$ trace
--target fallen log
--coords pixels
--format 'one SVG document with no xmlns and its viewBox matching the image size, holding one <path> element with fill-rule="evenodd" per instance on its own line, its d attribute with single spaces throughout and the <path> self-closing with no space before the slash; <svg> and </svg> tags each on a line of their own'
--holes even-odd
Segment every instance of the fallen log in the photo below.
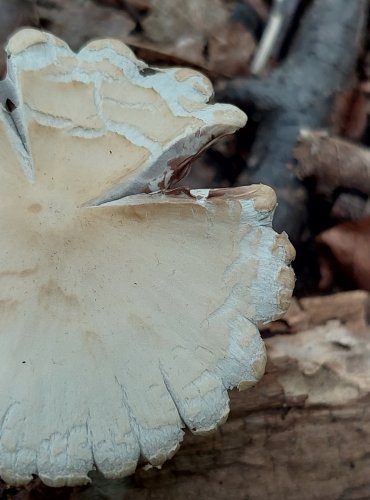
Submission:
<svg viewBox="0 0 370 500">
<path fill-rule="evenodd" d="M 161 469 L 141 469 L 132 477 L 124 480 L 108 481 L 94 474 L 92 486 L 78 488 L 50 489 L 36 482 L 17 493 L 22 500 L 37 498 L 56 498 L 76 500 L 85 500 L 93 498 L 136 500 L 196 499 L 201 500 L 266 500 L 314 500 L 356 500 L 369 498 L 370 490 L 370 360 L 369 293 L 356 291 L 318 298 L 308 298 L 294 302 L 286 317 L 284 334 L 275 336 L 273 330 L 266 330 L 268 357 L 267 373 L 259 384 L 247 393 L 234 391 L 231 396 L 231 414 L 229 420 L 214 433 L 201 438 L 188 434 L 179 453 Z"/>
<path fill-rule="evenodd" d="M 161 470 L 141 471 L 135 480 L 140 489 L 128 491 L 126 500 L 148 499 L 189 498 L 224 500 L 233 499 L 311 500 L 316 498 L 322 500 L 369 498 L 370 492 L 370 408 L 370 329 L 365 325 L 369 296 L 363 291 L 324 298 L 324 304 L 320 304 L 320 299 L 304 299 L 302 306 L 298 301 L 293 307 L 300 309 L 305 316 L 306 329 L 295 334 L 277 335 L 266 340 L 269 357 L 267 373 L 261 382 L 248 394 L 234 392 L 232 400 L 232 412 L 230 420 L 213 436 L 204 437 L 201 442 L 187 435 L 184 448 Z M 317 315 L 323 318 L 337 317 L 340 311 L 340 320 L 330 319 L 318 326 Z M 309 314 L 310 308 L 318 314 Z"/>
</svg>

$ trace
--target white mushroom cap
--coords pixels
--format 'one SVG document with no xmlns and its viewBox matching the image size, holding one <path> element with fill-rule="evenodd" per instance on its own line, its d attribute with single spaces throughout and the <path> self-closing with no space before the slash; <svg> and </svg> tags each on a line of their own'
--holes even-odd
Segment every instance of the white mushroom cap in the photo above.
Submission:
<svg viewBox="0 0 370 500">
<path fill-rule="evenodd" d="M 140 455 L 157 466 L 176 452 L 186 424 L 193 432 L 208 432 L 226 419 L 229 409 L 228 388 L 249 388 L 263 375 L 266 351 L 255 324 L 278 317 L 286 310 L 295 280 L 289 264 L 295 254 L 285 235 L 277 235 L 270 227 L 276 200 L 273 191 L 263 185 L 221 190 L 165 189 L 185 173 L 187 162 L 215 139 L 244 125 L 246 115 L 230 105 L 207 105 L 212 86 L 201 74 L 185 69 L 151 70 L 122 44 L 112 40 L 94 41 L 76 55 L 60 40 L 37 30 L 22 30 L 9 41 L 9 75 L 0 92 L 4 104 L 7 97 L 17 106 L 13 112 L 0 109 L 0 476 L 13 486 L 29 482 L 36 473 L 47 485 L 58 486 L 88 483 L 88 473 L 95 465 L 106 477 L 121 477 L 134 472 Z"/>
</svg>

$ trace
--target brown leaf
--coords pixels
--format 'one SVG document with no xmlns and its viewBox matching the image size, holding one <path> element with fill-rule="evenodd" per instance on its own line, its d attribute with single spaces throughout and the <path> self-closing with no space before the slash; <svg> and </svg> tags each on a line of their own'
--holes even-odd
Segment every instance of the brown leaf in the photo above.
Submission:
<svg viewBox="0 0 370 500">
<path fill-rule="evenodd" d="M 221 76 L 230 77 L 240 75 L 244 75 L 248 72 L 249 64 L 255 49 L 255 39 L 240 23 L 229 22 L 217 30 L 215 35 L 210 36 L 207 42 L 200 33 L 181 38 L 172 43 L 156 43 L 147 40 L 143 41 L 141 37 L 134 36 L 129 38 L 128 42 L 135 51 L 138 57 L 156 64 L 161 63 L 169 64 L 188 65 L 199 68 L 205 73 L 214 77 Z M 205 56 L 205 47 L 209 49 Z"/>
<path fill-rule="evenodd" d="M 139 58 L 154 64 L 163 63 L 167 65 L 178 65 L 198 67 L 204 69 L 205 63 L 203 54 L 204 42 L 200 37 L 194 37 L 196 36 L 182 38 L 175 44 L 160 44 L 149 41 L 136 36 L 131 36 L 128 41 L 129 44 Z"/>
<path fill-rule="evenodd" d="M 74 0 L 50 0 L 46 6 L 39 6 L 39 12 L 44 28 L 66 41 L 73 50 L 77 50 L 91 39 L 109 37 L 125 40 L 131 31 L 135 30 L 135 23 L 127 13 L 110 6 L 98 5 L 91 0 L 85 0 L 81 3 Z"/>
<path fill-rule="evenodd" d="M 154 42 L 165 43 L 175 42 L 180 39 L 192 35 L 207 35 L 225 23 L 230 14 L 221 0 L 153 0 L 151 12 L 143 23 L 143 27 L 148 38 Z"/>
<path fill-rule="evenodd" d="M 256 47 L 255 40 L 251 33 L 247 31 L 245 27 L 239 23 L 235 22 L 228 22 L 210 36 L 208 44 L 209 50 L 208 61 L 208 69 L 215 73 L 225 76 L 245 75 L 248 71 L 250 61 L 254 53 Z"/>
<path fill-rule="evenodd" d="M 322 245 L 324 249 L 329 250 L 332 260 L 329 266 L 332 268 L 336 266 L 340 271 L 358 287 L 366 290 L 370 290 L 370 216 L 357 222 L 347 222 L 336 226 L 320 234 L 317 238 L 318 243 Z M 325 265 L 329 265 L 327 260 Z"/>
<path fill-rule="evenodd" d="M 368 102 L 368 98 L 363 91 L 356 89 L 352 94 L 352 98 L 349 104 L 348 112 L 343 125 L 343 135 L 348 138 L 354 140 L 360 140 L 364 133 L 366 128 L 368 116 L 369 108 Z"/>
<path fill-rule="evenodd" d="M 269 9 L 267 3 L 262 0 L 243 0 L 243 2 L 253 8 L 264 21 L 267 21 L 269 13 Z"/>
<path fill-rule="evenodd" d="M 250 60 L 255 50 L 255 41 L 253 35 L 242 24 L 230 20 L 229 8 L 220 0 L 153 0 L 153 6 L 149 14 L 142 24 L 144 31 L 144 38 L 141 34 L 130 39 L 129 43 L 137 49 L 138 57 L 144 57 L 153 63 L 177 63 L 194 66 L 213 76 L 226 76 L 245 75 L 248 70 Z"/>
</svg>

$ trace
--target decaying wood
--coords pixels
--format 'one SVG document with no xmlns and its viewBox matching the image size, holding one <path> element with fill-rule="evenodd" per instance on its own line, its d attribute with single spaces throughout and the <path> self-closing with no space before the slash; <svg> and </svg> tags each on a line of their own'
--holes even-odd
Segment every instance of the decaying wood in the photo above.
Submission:
<svg viewBox="0 0 370 500">
<path fill-rule="evenodd" d="M 332 320 L 337 320 L 344 324 L 356 329 L 357 332 L 361 332 L 367 328 L 367 316 L 370 311 L 370 303 L 369 294 L 365 291 L 359 290 L 357 291 L 343 292 L 326 296 L 312 297 L 308 297 L 300 299 L 293 298 L 289 308 L 283 319 L 276 321 L 265 326 L 263 330 L 265 335 L 277 333 L 291 334 L 310 329 L 324 324 Z"/>
<path fill-rule="evenodd" d="M 292 330 L 298 330 L 297 311 L 301 311 L 302 330 L 295 334 L 277 335 L 267 339 L 268 363 L 266 375 L 258 385 L 247 393 L 236 391 L 232 393 L 232 411 L 229 421 L 215 433 L 201 438 L 187 434 L 181 451 L 161 469 L 142 469 L 129 479 L 118 481 L 108 481 L 95 476 L 92 486 L 85 488 L 51 490 L 34 482 L 33 487 L 41 494 L 64 494 L 60 498 L 78 500 L 95 498 L 135 500 L 159 500 L 196 498 L 200 500 L 246 500 L 298 500 L 351 500 L 368 499 L 370 490 L 370 455 L 369 451 L 370 433 L 370 329 L 367 323 L 369 296 L 366 292 L 357 291 L 327 297 L 309 298 L 295 302 L 288 314 L 287 324 L 292 324 Z"/>
<path fill-rule="evenodd" d="M 188 435 L 182 451 L 161 470 L 141 471 L 137 477 L 138 490 L 129 492 L 125 498 L 129 500 L 146 499 L 189 498 L 210 499 L 283 499 L 323 500 L 368 498 L 370 487 L 369 469 L 370 465 L 369 443 L 370 439 L 369 404 L 370 399 L 369 328 L 365 328 L 365 310 L 368 297 L 363 291 L 324 298 L 307 299 L 298 305 L 303 310 L 311 309 L 312 314 L 307 313 L 305 326 L 309 329 L 293 335 L 279 335 L 267 340 L 269 359 L 266 377 L 248 394 L 234 392 L 232 402 L 232 418 L 217 434 L 207 437 L 200 444 Z M 319 318 L 328 319 L 336 313 L 341 313 L 341 320 L 331 320 L 316 327 Z"/>
<path fill-rule="evenodd" d="M 242 106 L 255 105 L 262 117 L 249 161 L 248 182 L 266 182 L 278 191 L 279 206 L 275 223 L 277 228 L 286 230 L 293 240 L 297 242 L 307 216 L 306 193 L 292 166 L 294 157 L 293 152 L 300 128 L 321 128 L 329 125 L 334 101 L 340 90 L 346 87 L 353 72 L 363 30 L 368 0 L 315 0 L 303 19 L 294 44 L 285 62 L 265 79 L 260 80 L 251 78 L 235 80 L 219 95 L 223 100 L 227 99 Z M 241 183 L 247 179 L 242 175 Z"/>
</svg>

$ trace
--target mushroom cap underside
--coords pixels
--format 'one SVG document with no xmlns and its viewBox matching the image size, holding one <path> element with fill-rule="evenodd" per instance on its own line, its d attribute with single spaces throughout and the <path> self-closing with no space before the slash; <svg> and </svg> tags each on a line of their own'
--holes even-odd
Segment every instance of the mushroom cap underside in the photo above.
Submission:
<svg viewBox="0 0 370 500">
<path fill-rule="evenodd" d="M 194 432 L 207 433 L 225 420 L 229 410 L 228 388 L 248 388 L 264 374 L 265 350 L 256 325 L 285 313 L 295 280 L 290 265 L 294 252 L 285 235 L 278 235 L 270 228 L 276 201 L 273 191 L 262 185 L 230 189 L 208 190 L 171 189 L 172 184 L 186 172 L 188 162 L 217 137 L 233 131 L 245 123 L 244 114 L 232 106 L 206 104 L 212 92 L 209 82 L 195 71 L 178 69 L 151 71 L 122 44 L 111 40 L 94 41 L 76 55 L 54 36 L 34 30 L 23 30 L 10 40 L 6 92 L 16 109 L 0 109 L 0 396 L 0 476 L 12 485 L 26 484 L 37 473 L 46 484 L 56 486 L 88 483 L 88 472 L 96 466 L 106 477 L 120 477 L 134 472 L 140 456 L 157 466 L 177 451 L 185 425 Z"/>
</svg>

